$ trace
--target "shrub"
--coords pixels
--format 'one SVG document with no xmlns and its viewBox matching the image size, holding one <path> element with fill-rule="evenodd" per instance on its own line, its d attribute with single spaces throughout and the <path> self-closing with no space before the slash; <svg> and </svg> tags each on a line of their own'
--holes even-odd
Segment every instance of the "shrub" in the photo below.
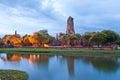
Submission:
<svg viewBox="0 0 120 80">
<path fill-rule="evenodd" d="M 15 70 L 0 70 L 0 80 L 27 80 L 28 78 L 28 76 L 26 72 Z"/>
</svg>

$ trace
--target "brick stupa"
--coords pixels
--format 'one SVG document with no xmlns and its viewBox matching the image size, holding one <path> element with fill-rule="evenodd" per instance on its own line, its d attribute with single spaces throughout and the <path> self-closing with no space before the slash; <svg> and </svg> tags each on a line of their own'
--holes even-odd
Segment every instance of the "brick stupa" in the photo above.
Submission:
<svg viewBox="0 0 120 80">
<path fill-rule="evenodd" d="M 67 27 L 66 34 L 75 34 L 74 28 L 74 24 L 73 19 L 70 15 L 69 18 L 67 20 Z"/>
</svg>

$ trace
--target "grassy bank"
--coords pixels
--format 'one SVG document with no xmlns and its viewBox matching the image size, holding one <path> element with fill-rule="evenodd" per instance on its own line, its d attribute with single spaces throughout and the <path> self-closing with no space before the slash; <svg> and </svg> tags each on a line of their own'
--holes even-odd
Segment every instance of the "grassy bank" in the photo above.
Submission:
<svg viewBox="0 0 120 80">
<path fill-rule="evenodd" d="M 113 55 L 120 56 L 120 49 L 116 50 L 72 50 L 58 49 L 52 49 L 46 48 L 48 49 L 44 48 L 0 48 L 0 53 L 26 53 L 24 54 L 31 53 L 46 54 L 69 54 L 76 55 L 74 54 L 80 55 L 84 55 L 86 54 L 91 55 Z"/>
<path fill-rule="evenodd" d="M 0 70 L 0 80 L 28 80 L 28 76 L 25 72 L 16 70 Z"/>
</svg>

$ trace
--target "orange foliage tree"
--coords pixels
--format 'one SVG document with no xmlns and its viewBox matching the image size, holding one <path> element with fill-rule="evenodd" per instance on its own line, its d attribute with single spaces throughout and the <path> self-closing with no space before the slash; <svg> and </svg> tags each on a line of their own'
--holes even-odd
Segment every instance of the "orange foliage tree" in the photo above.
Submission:
<svg viewBox="0 0 120 80">
<path fill-rule="evenodd" d="M 23 45 L 26 46 L 31 46 L 32 44 L 29 39 L 30 35 L 27 35 L 23 36 Z"/>
<path fill-rule="evenodd" d="M 12 35 L 5 35 L 3 39 L 3 43 L 7 45 L 7 42 L 10 41 L 12 42 L 14 46 L 22 46 L 22 38 L 20 36 Z"/>
</svg>

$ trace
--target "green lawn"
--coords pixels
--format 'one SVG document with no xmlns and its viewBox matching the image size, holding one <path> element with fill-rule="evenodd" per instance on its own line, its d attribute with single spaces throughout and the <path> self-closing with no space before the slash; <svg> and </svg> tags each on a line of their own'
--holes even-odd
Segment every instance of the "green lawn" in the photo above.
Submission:
<svg viewBox="0 0 120 80">
<path fill-rule="evenodd" d="M 57 54 L 61 55 L 66 54 L 64 55 L 68 54 L 77 55 L 75 54 L 80 55 L 87 55 L 85 54 L 89 55 L 87 54 L 92 55 L 113 55 L 120 56 L 120 49 L 116 50 L 70 50 L 60 49 L 56 49 L 42 48 L 0 48 L 0 53 L 23 53 L 27 54 L 30 53 L 45 54 Z"/>
<path fill-rule="evenodd" d="M 25 72 L 16 70 L 0 70 L 0 80 L 28 80 L 28 76 Z"/>
</svg>

